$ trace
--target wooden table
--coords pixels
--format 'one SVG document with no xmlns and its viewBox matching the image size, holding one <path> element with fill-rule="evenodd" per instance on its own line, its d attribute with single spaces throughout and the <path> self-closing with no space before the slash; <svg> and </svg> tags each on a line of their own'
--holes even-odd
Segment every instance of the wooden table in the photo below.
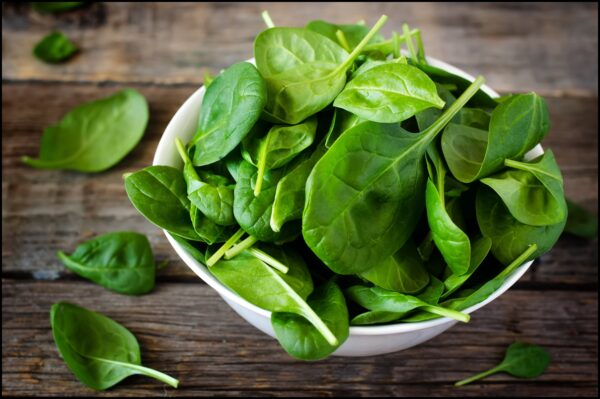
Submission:
<svg viewBox="0 0 600 399">
<path fill-rule="evenodd" d="M 474 315 L 470 324 L 460 325 L 418 347 L 385 356 L 357 358 L 332 358 L 316 363 L 297 362 L 285 354 L 277 342 L 250 326 L 227 306 L 215 292 L 196 277 L 175 254 L 160 230 L 139 215 L 125 195 L 121 174 L 148 166 L 167 122 L 186 98 L 201 84 L 204 70 L 214 73 L 236 61 L 251 58 L 253 37 L 264 28 L 259 12 L 267 8 L 277 25 L 299 25 L 315 17 L 347 23 L 362 19 L 372 24 L 383 12 L 391 17 L 382 32 L 388 35 L 405 21 L 422 30 L 427 53 L 487 79 L 490 85 L 502 93 L 536 91 L 548 100 L 553 127 L 542 145 L 553 150 L 563 172 L 567 195 L 597 215 L 598 4 L 501 4 L 397 4 L 391 3 L 257 4 L 91 4 L 82 9 L 61 14 L 42 15 L 32 11 L 28 5 L 3 3 L 2 48 L 2 395 L 174 395 L 199 396 L 268 395 L 521 396 L 562 395 L 595 396 L 598 392 L 598 242 L 563 236 L 552 251 L 542 257 L 510 291 Z M 123 161 L 105 173 L 94 174 L 32 169 L 19 162 L 22 155 L 37 155 L 42 130 L 79 103 L 108 95 L 126 86 L 136 88 L 148 98 L 151 114 L 149 126 L 141 143 Z M 57 353 L 49 326 L 50 305 L 64 299 L 104 313 L 128 327 L 139 338 L 144 364 L 180 378 L 181 387 L 175 391 L 154 380 L 135 375 L 103 394 L 91 391 L 75 379 Z M 158 260 L 169 260 L 170 265 L 159 273 L 155 292 L 139 297 L 114 294 L 65 270 L 55 255 L 57 250 L 72 251 L 78 243 L 95 235 L 118 230 L 134 230 L 148 235 Z M 459 390 L 451 383 L 497 364 L 507 346 L 518 338 L 547 347 L 553 359 L 546 373 L 535 380 L 520 380 L 501 373 Z M 83 49 L 75 58 L 63 65 L 44 65 L 31 56 L 33 44 L 52 29 L 61 29 Z"/>
</svg>

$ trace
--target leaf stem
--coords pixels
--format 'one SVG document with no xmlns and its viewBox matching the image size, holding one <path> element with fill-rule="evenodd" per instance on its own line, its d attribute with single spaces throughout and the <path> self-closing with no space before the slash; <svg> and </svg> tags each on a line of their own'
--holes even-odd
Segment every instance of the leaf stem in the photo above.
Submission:
<svg viewBox="0 0 600 399">
<path fill-rule="evenodd" d="M 459 381 L 454 384 L 456 386 L 462 386 L 495 373 L 501 371 L 500 367 L 495 367 L 491 369 L 483 372 L 476 375 L 463 380 Z"/>
<path fill-rule="evenodd" d="M 404 23 L 402 26 L 404 35 L 408 50 L 409 50 L 410 56 L 411 59 L 416 62 L 418 61 L 416 51 L 415 52 L 413 41 L 408 24 Z"/>
<path fill-rule="evenodd" d="M 350 46 L 343 31 L 339 30 L 337 30 L 336 33 L 336 37 L 341 46 L 348 52 L 349 52 L 350 54 L 351 50 Z"/>
<path fill-rule="evenodd" d="M 400 36 L 395 30 L 392 34 L 393 46 L 393 57 L 396 58 L 400 57 L 401 51 L 401 43 Z"/>
<path fill-rule="evenodd" d="M 446 308 L 438 306 L 427 305 L 420 308 L 430 313 L 436 314 L 442 316 L 450 318 L 466 323 L 470 321 L 470 315 L 461 312 Z"/>
<path fill-rule="evenodd" d="M 254 190 L 254 196 L 256 197 L 260 194 L 263 182 L 266 165 L 267 148 L 269 143 L 269 137 L 268 133 L 267 136 L 263 142 L 261 142 L 259 153 L 259 157 L 257 161 L 258 165 L 258 169 L 255 187 Z"/>
<path fill-rule="evenodd" d="M 428 64 L 426 58 L 424 48 L 422 41 L 421 34 L 420 30 L 417 30 L 417 32 L 415 35 L 415 39 L 417 43 L 417 58 L 420 64 Z"/>
<path fill-rule="evenodd" d="M 527 249 L 499 274 L 496 278 L 504 277 L 511 273 L 518 267 L 524 263 L 537 249 L 537 244 L 533 244 Z"/>
<path fill-rule="evenodd" d="M 132 363 L 124 362 L 91 356 L 89 356 L 90 359 L 97 360 L 103 362 L 120 365 L 120 366 L 131 369 L 136 371 L 140 374 L 148 376 L 154 378 L 167 384 L 175 388 L 178 388 L 179 381 L 176 379 L 166 374 L 156 370 L 146 367 Z"/>
<path fill-rule="evenodd" d="M 243 236 L 244 230 L 240 228 L 240 229 L 233 234 L 210 258 L 206 262 L 207 266 L 210 267 L 212 266 L 223 257 L 226 252 Z"/>
<path fill-rule="evenodd" d="M 185 164 L 187 164 L 191 162 L 187 153 L 185 149 L 185 147 L 183 143 L 179 137 L 176 137 L 175 141 L 176 147 L 178 152 Z"/>
<path fill-rule="evenodd" d="M 230 249 L 225 252 L 225 259 L 230 259 L 234 257 L 240 253 L 241 252 L 249 248 L 253 245 L 259 240 L 254 237 L 255 236 L 249 236 L 238 244 L 234 246 Z"/>
<path fill-rule="evenodd" d="M 522 162 L 515 161 L 510 159 L 505 159 L 504 164 L 506 167 L 510 167 L 516 169 L 527 171 L 531 171 L 526 167 L 524 167 Z"/>
<path fill-rule="evenodd" d="M 269 11 L 264 10 L 261 14 L 263 20 L 267 26 L 268 28 L 272 28 L 275 27 L 275 26 L 268 12 Z"/>
<path fill-rule="evenodd" d="M 256 248 L 249 248 L 248 251 L 250 254 L 259 259 L 268 265 L 281 272 L 285 274 L 289 271 L 288 267 L 274 258 L 270 255 Z"/>
<path fill-rule="evenodd" d="M 478 76 L 460 96 L 433 124 L 421 133 L 421 140 L 427 145 L 435 138 L 468 101 L 476 94 L 480 87 L 484 84 L 485 80 L 482 76 Z"/>
<path fill-rule="evenodd" d="M 334 70 L 334 73 L 340 70 L 347 70 L 354 61 L 362 51 L 363 49 L 376 33 L 378 32 L 388 19 L 387 15 L 382 15 L 372 28 L 353 50 L 347 58 L 339 67 Z"/>
<path fill-rule="evenodd" d="M 374 51 L 381 51 L 385 53 L 392 53 L 393 51 L 394 41 L 393 36 L 392 38 L 385 41 L 375 43 L 371 43 L 367 45 L 363 48 L 363 52 Z M 410 35 L 413 35 L 420 31 L 418 30 L 420 29 L 413 29 L 410 33 Z M 381 50 L 382 46 L 389 46 L 393 47 L 389 50 L 386 48 L 388 47 L 384 48 L 388 51 L 383 51 Z M 405 40 L 406 40 L 406 36 L 404 34 L 399 36 L 400 41 Z"/>
</svg>

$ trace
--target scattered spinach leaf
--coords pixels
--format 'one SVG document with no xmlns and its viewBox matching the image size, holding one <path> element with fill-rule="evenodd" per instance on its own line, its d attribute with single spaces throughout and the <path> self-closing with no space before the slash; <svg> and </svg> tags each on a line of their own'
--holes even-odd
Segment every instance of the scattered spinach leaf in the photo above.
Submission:
<svg viewBox="0 0 600 399">
<path fill-rule="evenodd" d="M 46 36 L 40 41 L 37 43 L 33 50 L 33 54 L 39 59 L 45 62 L 52 63 L 56 63 L 64 61 L 68 59 L 76 53 L 78 49 L 76 45 L 66 36 L 60 32 L 52 32 Z"/>
</svg>

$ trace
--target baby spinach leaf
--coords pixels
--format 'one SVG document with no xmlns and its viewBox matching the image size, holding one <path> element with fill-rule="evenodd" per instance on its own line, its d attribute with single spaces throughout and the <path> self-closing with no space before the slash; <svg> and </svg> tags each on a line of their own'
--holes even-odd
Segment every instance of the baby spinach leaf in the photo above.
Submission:
<svg viewBox="0 0 600 399">
<path fill-rule="evenodd" d="M 279 181 L 286 173 L 286 167 L 272 170 L 265 173 L 264 177 L 262 190 L 258 196 L 254 196 L 254 187 L 257 177 L 257 169 L 251 164 L 243 160 L 239 169 L 238 181 L 235 187 L 234 196 L 234 215 L 239 225 L 249 234 L 261 241 L 270 242 L 286 240 L 296 235 L 299 229 L 297 224 L 292 223 L 284 225 L 280 231 L 276 232 L 271 229 L 270 222 L 277 185 Z"/>
<path fill-rule="evenodd" d="M 39 42 L 36 45 L 33 50 L 33 54 L 40 60 L 50 63 L 57 63 L 68 59 L 78 51 L 77 47 L 70 39 L 60 32 L 52 32 L 46 36 Z"/>
<path fill-rule="evenodd" d="M 205 257 L 204 252 L 205 248 L 199 248 L 196 246 L 200 243 L 196 242 L 189 242 L 191 241 L 171 233 L 171 237 L 178 243 L 196 260 L 201 263 L 205 264 Z M 202 245 L 204 244 L 199 244 Z"/>
<path fill-rule="evenodd" d="M 410 294 L 416 293 L 420 291 L 429 284 L 429 274 L 423 266 L 414 244 L 410 238 L 396 253 L 386 259 L 378 265 L 364 272 L 360 273 L 360 277 L 365 279 L 382 288 L 393 291 Z"/>
<path fill-rule="evenodd" d="M 252 137 L 248 140 L 243 142 L 243 155 L 247 154 L 244 158 L 258 168 L 257 179 L 255 189 L 255 195 L 259 194 L 261 189 L 264 173 L 269 170 L 278 168 L 286 164 L 313 143 L 315 137 L 317 126 L 317 118 L 313 116 L 299 124 L 290 126 L 286 125 L 277 125 L 272 127 L 264 137 Z"/>
<path fill-rule="evenodd" d="M 316 163 L 326 151 L 323 141 L 317 147 L 314 152 L 300 162 L 277 183 L 272 209 L 270 221 L 270 226 L 274 232 L 279 232 L 284 224 L 289 221 L 301 219 L 305 201 L 305 190 L 306 182 L 311 171 Z"/>
<path fill-rule="evenodd" d="M 352 286 L 345 291 L 348 297 L 360 305 L 370 310 L 403 313 L 418 309 L 431 313 L 464 322 L 468 322 L 470 318 L 469 315 L 452 310 L 430 304 L 416 297 L 395 292 L 376 287 Z"/>
<path fill-rule="evenodd" d="M 549 150 L 530 162 L 519 162 L 507 159 L 505 163 L 510 169 L 501 173 L 482 179 L 481 182 L 489 186 L 500 196 L 514 218 L 522 223 L 537 226 L 552 225 L 563 221 L 567 214 L 567 207 L 564 196 L 563 181 L 559 167 L 556 163 L 553 152 Z"/>
<path fill-rule="evenodd" d="M 399 63 L 385 63 L 373 67 L 364 72 L 359 74 L 348 83 L 334 101 L 334 107 L 342 108 L 367 120 L 383 123 L 391 123 L 400 122 L 427 108 L 433 107 L 440 108 L 444 107 L 444 101 L 438 96 L 434 82 L 424 73 L 415 67 Z"/>
<path fill-rule="evenodd" d="M 236 223 L 233 213 L 234 191 L 234 185 L 230 183 L 228 179 L 212 173 L 208 171 L 203 171 L 202 179 L 195 169 L 185 150 L 182 142 L 176 138 L 176 146 L 184 162 L 183 172 L 183 176 L 187 186 L 187 194 L 188 198 L 193 205 L 195 207 L 213 223 L 223 226 L 228 226 Z M 209 243 L 214 243 L 211 239 Z"/>
<path fill-rule="evenodd" d="M 568 210 L 567 220 L 564 231 L 566 232 L 583 238 L 592 239 L 597 236 L 598 226 L 598 218 L 577 204 L 567 198 L 566 199 Z"/>
<path fill-rule="evenodd" d="M 190 218 L 190 203 L 186 193 L 186 185 L 181 171 L 169 166 L 156 165 L 148 167 L 134 173 L 125 175 L 125 189 L 130 200 L 136 209 L 148 220 L 155 225 L 181 237 L 197 241 L 202 240 L 195 231 L 194 227 Z"/>
<path fill-rule="evenodd" d="M 192 203 L 190 205 L 190 217 L 194 230 L 198 237 L 198 240 L 211 245 L 215 243 L 224 242 L 232 232 L 231 230 L 224 226 L 219 225 L 209 219 Z"/>
<path fill-rule="evenodd" d="M 60 302 L 53 305 L 50 312 L 50 319 L 53 338 L 60 354 L 71 372 L 85 385 L 96 390 L 104 390 L 113 386 L 128 376 L 139 374 L 154 378 L 171 386 L 177 388 L 179 381 L 161 372 L 142 366 L 139 345 L 134 335 L 122 325 L 103 315 L 66 302 Z"/>
<path fill-rule="evenodd" d="M 504 372 L 519 378 L 534 378 L 540 376 L 546 369 L 550 362 L 550 355 L 543 347 L 523 342 L 517 341 L 510 345 L 507 350 L 503 361 L 498 365 L 491 369 L 455 383 L 454 386 L 462 386 L 496 373 Z"/>
<path fill-rule="evenodd" d="M 487 186 L 481 185 L 477 191 L 476 202 L 476 209 L 477 221 L 483 235 L 489 237 L 492 241 L 491 253 L 503 264 L 508 264 L 520 254 L 526 250 L 528 246 L 534 243 L 537 244 L 537 250 L 529 260 L 538 257 L 551 249 L 558 239 L 564 229 L 566 218 L 556 224 L 543 226 L 534 226 L 521 223 L 513 217 L 499 196 Z"/>
<path fill-rule="evenodd" d="M 362 24 L 336 24 L 324 21 L 325 20 L 313 20 L 308 23 L 305 28 L 325 36 L 335 42 L 339 42 L 336 32 L 341 31 L 346 39 L 348 46 L 352 49 L 356 47 L 369 33 L 369 28 Z M 384 37 L 379 34 L 375 34 L 367 43 L 376 43 L 384 41 Z"/>
<path fill-rule="evenodd" d="M 270 28 L 260 33 L 255 40 L 254 51 L 257 67 L 266 81 L 268 96 L 265 112 L 269 119 L 287 124 L 296 124 L 320 111 L 334 100 L 346 83 L 346 73 L 365 46 L 383 25 L 388 17 L 382 16 L 375 25 L 350 54 L 333 41 L 320 34 L 307 29 L 297 28 Z"/>
<path fill-rule="evenodd" d="M 56 254 L 66 267 L 75 273 L 108 289 L 122 294 L 137 295 L 149 292 L 154 288 L 156 267 L 149 241 L 145 235 L 133 232 L 115 232 L 99 236 L 79 245 L 70 256 L 61 251 Z"/>
<path fill-rule="evenodd" d="M 329 281 L 315 290 L 308 298 L 307 303 L 328 327 L 337 339 L 337 345 L 331 345 L 315 327 L 305 318 L 293 313 L 274 312 L 271 317 L 271 322 L 278 340 L 287 353 L 296 358 L 304 360 L 319 360 L 325 358 L 335 351 L 349 336 L 348 311 L 343 293 L 334 282 Z"/>
<path fill-rule="evenodd" d="M 334 118 L 332 122 L 332 126 L 329 132 L 327 133 L 325 141 L 325 147 L 330 148 L 337 139 L 346 131 L 357 125 L 366 121 L 365 119 L 361 118 L 354 114 L 346 111 L 340 108 L 334 108 Z"/>
<path fill-rule="evenodd" d="M 266 89 L 264 80 L 252 64 L 245 62 L 240 62 L 229 67 L 216 77 L 206 89 L 200 111 L 198 130 L 188 145 L 192 154 L 191 158 L 195 166 L 201 166 L 213 163 L 223 158 L 239 144 L 259 118 L 266 101 Z"/>
<path fill-rule="evenodd" d="M 313 252 L 332 270 L 339 274 L 354 274 L 363 272 L 377 265 L 402 247 L 413 231 L 424 205 L 423 193 L 425 182 L 423 159 L 427 146 L 460 109 L 484 81 L 480 76 L 466 92 L 430 127 L 420 134 L 409 133 L 398 125 L 366 122 L 355 127 L 344 133 L 314 167 L 307 182 L 306 200 L 302 223 L 302 231 L 304 239 Z M 358 172 L 356 165 L 364 165 Z"/>
<path fill-rule="evenodd" d="M 43 13 L 54 13 L 71 10 L 80 7 L 86 3 L 84 2 L 32 2 L 32 8 L 37 11 Z"/>
<path fill-rule="evenodd" d="M 50 169 L 66 169 L 84 172 L 101 172 L 116 164 L 128 154 L 137 144 L 145 131 L 149 116 L 147 103 L 144 97 L 134 89 L 125 89 L 109 97 L 82 104 L 73 109 L 57 124 L 45 129 L 41 142 L 39 159 L 33 159 L 27 156 L 22 157 L 22 161 L 31 167 Z"/>
<path fill-rule="evenodd" d="M 474 241 L 471 247 L 470 262 L 469 268 L 466 273 L 459 275 L 453 274 L 446 278 L 443 283 L 445 291 L 441 298 L 445 299 L 461 287 L 477 269 L 487 256 L 491 248 L 492 242 L 488 237 L 481 237 Z"/>
<path fill-rule="evenodd" d="M 534 93 L 515 95 L 503 102 L 493 111 L 489 125 L 489 133 L 482 130 L 461 125 L 449 124 L 442 136 L 442 151 L 452 173 L 460 182 L 467 183 L 485 177 L 503 168 L 505 159 L 519 159 L 544 138 L 549 129 L 549 122 L 547 106 L 543 98 Z"/>
<path fill-rule="evenodd" d="M 286 275 L 268 266 L 263 262 L 245 251 L 230 260 L 220 260 L 209 269 L 221 282 L 243 298 L 257 306 L 272 312 L 281 312 L 297 314 L 305 318 L 320 332 L 330 345 L 335 346 L 339 344 L 338 340 L 328 327 L 298 293 L 291 287 L 286 278 L 294 274 L 295 264 L 288 264 L 289 270 Z"/>
</svg>

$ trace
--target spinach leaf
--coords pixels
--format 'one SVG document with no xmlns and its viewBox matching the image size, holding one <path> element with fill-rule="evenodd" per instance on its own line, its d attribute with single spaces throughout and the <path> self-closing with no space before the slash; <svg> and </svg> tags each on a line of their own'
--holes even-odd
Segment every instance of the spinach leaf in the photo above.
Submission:
<svg viewBox="0 0 600 399">
<path fill-rule="evenodd" d="M 84 172 L 101 172 L 113 166 L 126 156 L 139 142 L 146 128 L 149 116 L 147 103 L 144 97 L 134 89 L 125 89 L 109 97 L 82 104 L 73 109 L 57 124 L 45 129 L 41 142 L 39 159 L 33 159 L 27 156 L 22 157 L 22 161 L 31 167 L 50 169 L 66 169 Z"/>
<path fill-rule="evenodd" d="M 397 252 L 376 266 L 363 272 L 359 276 L 382 288 L 393 291 L 410 294 L 416 293 L 420 291 L 429 284 L 429 272 L 424 268 L 413 241 L 410 238 Z"/>
<path fill-rule="evenodd" d="M 239 144 L 259 118 L 266 101 L 266 92 L 265 83 L 261 76 L 252 64 L 245 62 L 240 62 L 229 67 L 216 77 L 206 89 L 200 112 L 198 130 L 189 144 L 194 166 L 201 166 L 213 163 L 223 158 Z"/>
<path fill-rule="evenodd" d="M 376 287 L 352 286 L 347 289 L 346 293 L 348 297 L 360 305 L 370 310 L 400 313 L 406 313 L 413 310 L 420 309 L 427 312 L 464 322 L 468 322 L 470 318 L 468 314 L 461 313 L 453 310 L 430 304 L 416 297 L 395 292 Z"/>
<path fill-rule="evenodd" d="M 320 332 L 330 345 L 335 346 L 339 344 L 338 340 L 328 327 L 305 301 L 289 284 L 287 278 L 294 274 L 295 264 L 290 264 L 288 273 L 284 274 L 268 266 L 263 262 L 247 252 L 243 252 L 229 260 L 221 259 L 208 269 L 224 284 L 243 298 L 257 306 L 272 312 L 281 312 L 297 314 L 305 318 Z"/>
<path fill-rule="evenodd" d="M 34 56 L 43 61 L 50 63 L 57 63 L 68 59 L 78 51 L 77 46 L 66 36 L 60 32 L 52 32 L 39 41 L 34 48 L 33 51 Z"/>
<path fill-rule="evenodd" d="M 401 248 L 411 234 L 418 220 L 424 204 L 423 194 L 425 182 L 423 156 L 428 145 L 460 109 L 484 81 L 480 76 L 473 84 L 433 125 L 420 134 L 411 133 L 394 124 L 363 123 L 344 133 L 314 167 L 307 182 L 305 206 L 302 223 L 302 231 L 304 239 L 313 252 L 332 270 L 339 274 L 354 274 L 363 272 L 377 265 Z M 356 171 L 356 165 L 362 165 L 361 170 Z"/>
<path fill-rule="evenodd" d="M 205 248 L 197 248 L 198 242 L 191 242 L 188 240 L 174 234 L 171 234 L 171 237 L 178 243 L 196 260 L 201 263 L 205 264 L 205 259 L 204 252 Z"/>
<path fill-rule="evenodd" d="M 483 130 L 455 124 L 449 124 L 442 136 L 442 151 L 452 173 L 458 180 L 464 183 L 468 183 L 487 176 L 503 168 L 505 159 L 519 159 L 544 138 L 549 129 L 549 122 L 547 106 L 543 98 L 534 93 L 514 95 L 500 104 L 492 113 L 489 125 L 489 133 Z"/>
<path fill-rule="evenodd" d="M 550 362 L 550 355 L 543 347 L 523 342 L 517 341 L 510 345 L 507 350 L 504 358 L 501 363 L 491 369 L 455 383 L 454 386 L 462 386 L 496 373 L 503 372 L 510 374 L 516 377 L 525 378 L 534 378 L 540 376 L 546 369 Z"/>
<path fill-rule="evenodd" d="M 492 241 L 487 237 L 481 237 L 474 241 L 471 247 L 470 265 L 466 273 L 461 275 L 453 274 L 446 278 L 443 283 L 445 290 L 444 294 L 442 295 L 442 299 L 445 299 L 461 287 L 477 269 L 485 259 L 491 249 Z"/>
<path fill-rule="evenodd" d="M 190 205 L 190 219 L 195 232 L 198 236 L 198 240 L 211 245 L 215 243 L 224 242 L 233 231 L 225 226 L 218 225 L 204 215 L 192 202 Z"/>
<path fill-rule="evenodd" d="M 522 223 L 535 226 L 540 226 L 556 224 L 564 220 L 567 214 L 567 206 L 564 196 L 563 181 L 560 170 L 556 162 L 552 150 L 548 151 L 530 162 L 519 162 L 507 159 L 505 163 L 510 169 L 501 173 L 482 179 L 481 182 L 489 186 L 500 196 L 514 218 Z"/>
<path fill-rule="evenodd" d="M 307 148 L 313 143 L 315 137 L 317 126 L 317 118 L 314 115 L 300 124 L 288 126 L 284 125 L 277 125 L 272 127 L 264 137 L 251 137 L 243 142 L 243 150 L 242 154 L 246 160 L 256 166 L 258 170 L 256 185 L 254 191 L 255 195 L 259 194 L 261 190 L 264 174 L 266 171 L 284 166 L 300 153 Z"/>
<path fill-rule="evenodd" d="M 315 290 L 308 298 L 307 303 L 328 327 L 337 339 L 337 345 L 331 345 L 315 327 L 304 317 L 291 313 L 274 312 L 271 317 L 271 323 L 279 342 L 289 355 L 304 360 L 319 360 L 325 358 L 335 351 L 349 336 L 348 311 L 343 293 L 334 282 L 329 281 Z"/>
<path fill-rule="evenodd" d="M 286 222 L 294 220 L 301 219 L 305 201 L 305 188 L 308 177 L 314 166 L 326 151 L 323 141 L 316 148 L 313 153 L 305 158 L 299 163 L 277 183 L 274 200 L 273 201 L 270 223 L 271 229 L 275 232 L 280 232 L 282 227 Z"/>
<path fill-rule="evenodd" d="M 154 378 L 171 386 L 177 388 L 179 381 L 161 372 L 142 366 L 139 345 L 134 335 L 122 325 L 103 315 L 66 302 L 58 302 L 51 307 L 50 318 L 53 338 L 60 354 L 71 372 L 85 385 L 96 390 L 104 390 L 116 384 L 128 376 L 139 374 Z"/>
<path fill-rule="evenodd" d="M 238 179 L 234 193 L 234 215 L 239 225 L 249 234 L 261 241 L 269 242 L 280 241 L 284 241 L 293 237 L 297 234 L 299 227 L 296 223 L 291 223 L 284 225 L 279 232 L 272 231 L 270 224 L 271 215 L 278 182 L 286 173 L 286 167 L 272 170 L 265 173 L 264 177 L 262 190 L 258 196 L 254 196 L 254 187 L 257 177 L 257 169 L 251 164 L 243 160 L 238 170 Z"/>
<path fill-rule="evenodd" d="M 137 295 L 149 292 L 154 288 L 156 268 L 151 247 L 149 242 L 145 235 L 133 232 L 115 232 L 99 236 L 79 245 L 71 256 L 60 251 L 56 254 L 68 269 L 85 278 L 95 282 L 108 289 L 122 294 Z"/>
<path fill-rule="evenodd" d="M 268 95 L 265 113 L 268 118 L 277 122 L 288 124 L 296 124 L 316 113 L 331 103 L 343 88 L 346 81 L 346 73 L 360 53 L 362 49 L 385 23 L 387 16 L 382 16 L 376 24 L 350 54 L 333 41 L 320 34 L 307 29 L 297 28 L 271 28 L 259 33 L 254 44 L 254 51 L 257 67 L 266 82 Z"/>
<path fill-rule="evenodd" d="M 566 199 L 568 210 L 567 220 L 564 231 L 566 232 L 583 238 L 592 239 L 597 236 L 598 226 L 598 218 L 577 204 L 567 198 Z"/>
<path fill-rule="evenodd" d="M 32 2 L 32 8 L 37 11 L 43 13 L 54 13 L 71 10 L 80 7 L 86 3 L 84 2 Z"/>
<path fill-rule="evenodd" d="M 222 226 L 227 226 L 235 224 L 235 219 L 233 213 L 234 191 L 234 185 L 230 183 L 228 179 L 207 171 L 203 171 L 203 178 L 201 179 L 194 167 L 185 150 L 181 141 L 176 138 L 176 146 L 184 162 L 183 172 L 183 176 L 187 186 L 187 194 L 188 198 L 193 205 L 212 222 Z"/>
<path fill-rule="evenodd" d="M 336 24 L 324 21 L 325 20 L 314 20 L 306 24 L 305 28 L 325 36 L 335 42 L 339 42 L 338 36 L 336 34 L 337 31 L 341 31 L 346 39 L 349 47 L 351 49 L 355 48 L 369 33 L 369 28 L 362 24 Z M 375 34 L 367 43 L 376 43 L 384 41 L 384 37 L 379 34 Z"/>
<path fill-rule="evenodd" d="M 476 202 L 476 209 L 477 221 L 483 235 L 489 237 L 492 241 L 491 251 L 495 258 L 504 264 L 508 264 L 520 254 L 526 250 L 528 246 L 534 243 L 537 244 L 537 250 L 528 260 L 536 258 L 550 250 L 556 242 L 564 229 L 566 218 L 556 224 L 543 226 L 534 226 L 521 223 L 513 217 L 500 197 L 492 190 L 482 184 L 477 191 Z"/>
<path fill-rule="evenodd" d="M 181 237 L 196 241 L 202 240 L 195 231 L 190 215 L 190 203 L 186 193 L 186 185 L 181 171 L 169 166 L 156 165 L 148 167 L 134 173 L 125 175 L 125 189 L 130 200 L 136 209 L 148 220 L 155 225 Z"/>
<path fill-rule="evenodd" d="M 334 118 L 332 122 L 332 126 L 326 136 L 325 141 L 325 147 L 330 148 L 337 139 L 345 132 L 355 126 L 366 121 L 365 119 L 361 118 L 354 114 L 346 111 L 340 108 L 334 108 Z"/>
<path fill-rule="evenodd" d="M 444 101 L 438 96 L 434 82 L 424 73 L 415 67 L 399 63 L 386 63 L 373 67 L 353 78 L 344 88 L 334 101 L 334 106 L 348 111 L 368 120 L 383 123 L 393 123 L 400 122 L 427 108 L 433 107 L 440 108 L 444 107 Z"/>
</svg>

